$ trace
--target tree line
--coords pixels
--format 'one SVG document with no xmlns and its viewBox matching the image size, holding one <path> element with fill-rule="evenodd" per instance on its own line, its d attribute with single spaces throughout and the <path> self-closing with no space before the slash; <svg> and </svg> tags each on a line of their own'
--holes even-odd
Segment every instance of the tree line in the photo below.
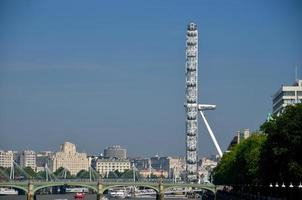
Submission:
<svg viewBox="0 0 302 200">
<path fill-rule="evenodd" d="M 225 185 L 266 185 L 278 183 L 284 183 L 288 185 L 291 183 L 297 185 L 302 181 L 302 157 L 300 154 L 302 151 L 302 104 L 298 104 L 291 106 L 287 106 L 280 116 L 273 116 L 261 125 L 259 132 L 254 133 L 247 139 L 233 147 L 229 152 L 224 154 L 221 160 L 217 166 L 212 172 L 214 184 Z"/>
<path fill-rule="evenodd" d="M 124 171 L 125 172 L 119 172 L 118 170 L 112 171 L 111 171 L 107 174 L 103 176 L 99 174 L 99 173 L 92 169 L 91 172 L 86 170 L 82 170 L 77 173 L 76 175 L 72 175 L 69 170 L 66 169 L 62 167 L 58 168 L 55 172 L 51 173 L 48 173 L 48 176 L 46 171 L 42 171 L 36 172 L 30 167 L 21 168 L 15 167 L 14 170 L 14 175 L 15 179 L 46 179 L 50 180 L 51 179 L 88 179 L 92 178 L 93 179 L 103 178 L 114 179 L 131 179 L 134 177 L 133 174 L 133 170 L 129 169 Z M 8 180 L 10 175 L 11 168 L 6 168 L 0 167 L 0 180 Z M 140 172 L 135 171 L 135 178 L 137 179 L 144 178 L 138 173 Z M 153 179 L 162 178 L 151 173 L 150 178 Z"/>
<path fill-rule="evenodd" d="M 42 171 L 36 172 L 30 167 L 26 167 L 22 168 L 18 167 L 14 167 L 14 179 L 46 179 L 48 175 L 48 180 L 49 179 L 62 179 L 60 178 L 73 179 L 77 178 L 84 179 L 89 179 L 91 176 L 99 178 L 99 176 L 94 170 L 91 175 L 90 171 L 84 170 L 79 171 L 76 175 L 72 175 L 69 170 L 66 169 L 62 167 L 58 168 L 55 172 L 46 174 L 48 173 L 46 171 Z M 11 172 L 11 168 L 6 168 L 0 167 L 0 179 L 4 180 L 9 178 Z"/>
</svg>

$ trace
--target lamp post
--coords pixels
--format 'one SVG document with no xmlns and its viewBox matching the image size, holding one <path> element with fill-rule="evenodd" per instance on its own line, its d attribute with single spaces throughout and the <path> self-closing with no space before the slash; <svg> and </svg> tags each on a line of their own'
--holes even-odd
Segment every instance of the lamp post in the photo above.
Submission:
<svg viewBox="0 0 302 200">
<path fill-rule="evenodd" d="M 291 183 L 293 182 L 290 182 L 289 189 L 289 199 L 293 199 L 292 198 L 293 195 L 292 195 L 294 187 L 295 186 Z"/>
<path fill-rule="evenodd" d="M 298 186 L 298 198 L 301 199 L 302 198 L 301 194 L 302 190 L 301 192 L 302 186 L 301 181 L 300 184 Z"/>
<path fill-rule="evenodd" d="M 270 190 L 270 195 L 272 198 L 273 194 L 273 184 L 271 182 L 269 186 Z"/>
<path fill-rule="evenodd" d="M 284 181 L 281 186 L 282 190 L 281 188 L 281 193 L 282 199 L 285 195 L 286 197 L 286 188 L 285 190 L 286 187 L 284 183 Z"/>
<path fill-rule="evenodd" d="M 279 189 L 278 191 L 279 186 L 278 182 L 276 182 L 275 186 L 276 190 L 275 188 L 275 194 L 277 198 L 279 195 Z"/>
</svg>

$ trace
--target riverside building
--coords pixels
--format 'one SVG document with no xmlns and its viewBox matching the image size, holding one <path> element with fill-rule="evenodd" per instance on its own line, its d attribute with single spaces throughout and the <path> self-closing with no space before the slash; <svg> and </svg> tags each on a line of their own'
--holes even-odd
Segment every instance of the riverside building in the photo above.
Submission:
<svg viewBox="0 0 302 200">
<path fill-rule="evenodd" d="M 0 167 L 8 168 L 12 166 L 13 158 L 14 156 L 13 151 L 6 151 L 0 150 Z"/>
<path fill-rule="evenodd" d="M 156 156 L 150 158 L 152 169 L 157 170 L 163 170 L 167 172 L 167 176 L 171 178 L 174 177 L 179 178 L 182 171 L 183 172 L 185 169 L 185 161 L 183 158 L 179 157 L 162 157 Z"/>
<path fill-rule="evenodd" d="M 108 172 L 113 172 L 117 170 L 122 173 L 131 168 L 131 164 L 129 160 L 127 159 L 109 158 L 100 158 L 96 161 L 96 165 L 95 167 L 97 172 L 104 177 L 105 177 L 110 173 Z"/>
<path fill-rule="evenodd" d="M 280 89 L 273 95 L 273 114 L 279 115 L 283 110 L 286 106 L 295 104 L 300 103 L 302 102 L 302 80 L 298 80 L 292 85 L 288 86 L 282 85 Z"/>
<path fill-rule="evenodd" d="M 20 166 L 23 168 L 27 167 L 31 167 L 35 172 L 36 170 L 36 153 L 34 151 L 30 150 L 26 150 L 22 152 L 21 151 L 20 158 Z"/>
<path fill-rule="evenodd" d="M 236 134 L 231 141 L 227 149 L 229 151 L 235 146 L 244 140 L 250 137 L 251 134 L 249 129 L 247 128 L 245 128 L 245 129 L 237 131 Z"/>
<path fill-rule="evenodd" d="M 87 170 L 88 171 L 90 163 L 86 153 L 80 153 L 76 152 L 76 146 L 70 142 L 66 142 L 60 146 L 60 151 L 55 153 L 54 154 L 51 158 L 50 161 L 50 167 L 52 170 L 54 172 L 61 167 L 62 167 L 70 171 L 71 175 L 76 175 L 79 171 L 83 170 Z"/>
</svg>

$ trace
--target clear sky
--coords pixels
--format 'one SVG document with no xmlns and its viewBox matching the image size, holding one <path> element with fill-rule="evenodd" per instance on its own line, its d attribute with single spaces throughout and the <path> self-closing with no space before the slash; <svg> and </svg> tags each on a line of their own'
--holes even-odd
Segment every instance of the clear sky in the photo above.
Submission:
<svg viewBox="0 0 302 200">
<path fill-rule="evenodd" d="M 143 155 L 185 155 L 184 75 L 185 71 L 185 37 L 186 25 L 190 22 L 196 22 L 199 30 L 199 100 L 203 103 L 217 104 L 217 110 L 206 113 L 209 121 L 223 150 L 225 150 L 236 131 L 245 128 L 257 130 L 271 110 L 271 97 L 282 84 L 292 84 L 294 80 L 294 66 L 299 65 L 299 76 L 302 77 L 302 1 L 284 0 L 192 0 L 114 1 L 71 1 L 51 0 L 47 1 L 33 0 L 20 1 L 2 0 L 0 6 L 0 149 L 13 150 L 33 149 L 37 151 L 44 150 L 58 150 L 60 144 L 66 141 L 74 142 L 80 151 L 91 153 L 101 153 L 106 146 L 119 144 L 128 149 L 130 156 Z M 216 150 L 202 123 L 200 123 L 199 140 L 199 151 L 201 155 L 215 154 Z"/>
</svg>

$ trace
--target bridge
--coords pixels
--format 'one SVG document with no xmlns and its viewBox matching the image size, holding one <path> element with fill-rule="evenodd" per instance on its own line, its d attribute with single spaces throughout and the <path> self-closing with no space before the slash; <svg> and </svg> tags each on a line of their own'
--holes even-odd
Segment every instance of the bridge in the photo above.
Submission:
<svg viewBox="0 0 302 200">
<path fill-rule="evenodd" d="M 183 183 L 177 183 L 169 182 L 161 180 L 156 182 L 154 181 L 147 181 L 115 180 L 101 179 L 98 181 L 92 181 L 69 179 L 71 180 L 65 179 L 66 180 L 48 181 L 49 182 L 43 181 L 32 180 L 26 181 L 12 181 L 0 182 L 0 187 L 9 187 L 17 189 L 24 191 L 27 197 L 27 200 L 34 200 L 37 192 L 41 189 L 50 187 L 61 186 L 75 186 L 89 188 L 97 194 L 97 200 L 101 200 L 104 196 L 104 192 L 110 188 L 121 187 L 133 186 L 142 187 L 153 189 L 156 193 L 156 199 L 160 200 L 164 200 L 164 195 L 167 190 L 174 188 L 191 188 L 207 190 L 216 194 L 216 186 L 212 184 Z"/>
</svg>

